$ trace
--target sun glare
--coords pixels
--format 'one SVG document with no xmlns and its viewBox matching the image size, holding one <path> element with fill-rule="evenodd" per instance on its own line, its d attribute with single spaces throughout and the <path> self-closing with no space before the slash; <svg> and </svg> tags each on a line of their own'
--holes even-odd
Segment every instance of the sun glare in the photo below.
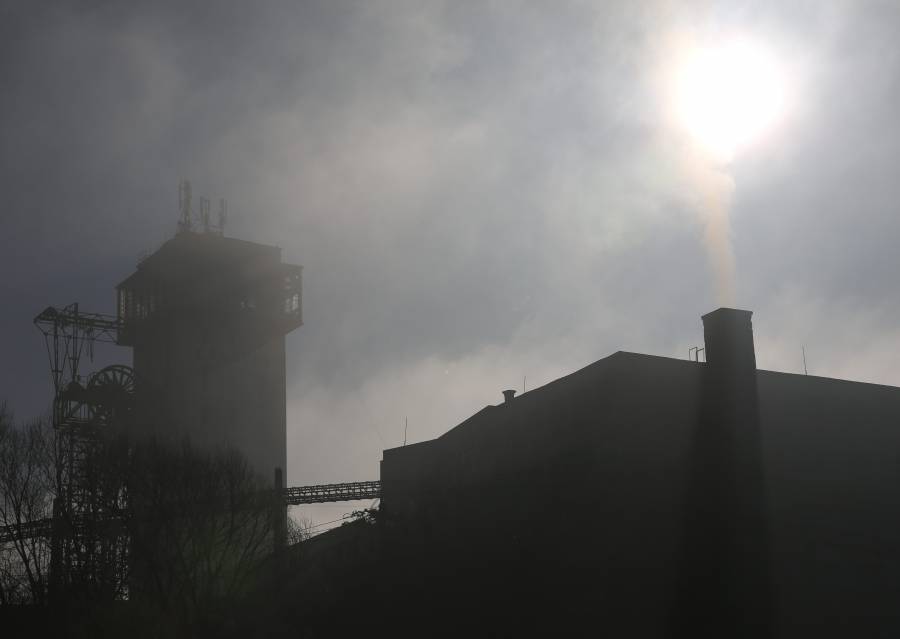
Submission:
<svg viewBox="0 0 900 639">
<path fill-rule="evenodd" d="M 775 60 L 764 48 L 744 40 L 733 40 L 714 47 L 698 49 L 687 56 L 677 78 L 676 106 L 678 118 L 699 145 L 717 161 L 724 162 L 730 161 L 735 153 L 759 137 L 779 116 L 783 108 L 784 92 L 783 81 Z"/>
</svg>

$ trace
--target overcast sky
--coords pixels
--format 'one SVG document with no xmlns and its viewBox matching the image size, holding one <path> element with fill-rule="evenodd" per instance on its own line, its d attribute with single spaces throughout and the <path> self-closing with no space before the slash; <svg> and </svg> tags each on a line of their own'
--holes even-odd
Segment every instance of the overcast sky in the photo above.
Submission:
<svg viewBox="0 0 900 639">
<path fill-rule="evenodd" d="M 304 264 L 305 324 L 288 338 L 288 480 L 292 485 L 377 478 L 382 449 L 401 444 L 407 416 L 410 443 L 435 437 L 488 403 L 499 403 L 504 388 L 532 388 L 621 349 L 683 358 L 702 338 L 700 315 L 718 306 L 696 190 L 686 177 L 684 142 L 667 117 L 666 75 L 674 41 L 738 33 L 762 42 L 780 62 L 789 84 L 789 104 L 776 126 L 721 169 L 733 183 L 730 210 L 737 306 L 753 310 L 759 367 L 802 373 L 801 346 L 805 345 L 810 373 L 900 386 L 898 159 L 900 155 L 900 6 L 892 2 L 399 2 L 377 1 L 157 3 L 41 3 L 5 1 L 0 9 L 0 288 L 0 393 L 21 418 L 39 414 L 50 399 L 50 379 L 43 343 L 31 320 L 43 307 L 79 301 L 88 310 L 113 313 L 115 284 L 132 272 L 139 254 L 154 250 L 176 230 L 178 179 L 191 179 L 195 194 L 229 200 L 228 236 L 280 245 L 286 261 Z M 107 357 L 130 360 L 125 348 Z"/>
</svg>

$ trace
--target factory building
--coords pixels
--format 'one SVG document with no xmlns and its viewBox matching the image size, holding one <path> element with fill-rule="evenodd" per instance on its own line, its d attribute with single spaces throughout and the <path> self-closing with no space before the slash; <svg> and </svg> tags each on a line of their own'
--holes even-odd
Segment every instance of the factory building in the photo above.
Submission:
<svg viewBox="0 0 900 639">
<path fill-rule="evenodd" d="M 722 308 L 703 317 L 707 362 L 617 352 L 555 382 L 485 408 L 435 440 L 384 451 L 381 467 L 384 564 L 378 567 L 383 588 L 392 594 L 384 609 L 406 619 L 391 602 L 408 601 L 407 614 L 442 618 L 454 632 L 470 626 L 507 636 L 593 627 L 598 635 L 641 637 L 890 636 L 900 632 L 900 388 L 756 369 L 750 311 Z"/>
</svg>

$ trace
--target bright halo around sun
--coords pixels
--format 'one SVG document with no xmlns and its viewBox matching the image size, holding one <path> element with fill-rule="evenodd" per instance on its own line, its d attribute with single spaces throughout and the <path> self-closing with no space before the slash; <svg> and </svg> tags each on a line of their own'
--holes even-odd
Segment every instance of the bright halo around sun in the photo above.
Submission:
<svg viewBox="0 0 900 639">
<path fill-rule="evenodd" d="M 676 101 L 677 117 L 698 144 L 718 162 L 729 162 L 735 153 L 761 136 L 780 116 L 784 106 L 784 82 L 775 58 L 761 46 L 747 40 L 733 39 L 716 46 L 696 49 L 686 55 L 676 78 Z"/>
</svg>

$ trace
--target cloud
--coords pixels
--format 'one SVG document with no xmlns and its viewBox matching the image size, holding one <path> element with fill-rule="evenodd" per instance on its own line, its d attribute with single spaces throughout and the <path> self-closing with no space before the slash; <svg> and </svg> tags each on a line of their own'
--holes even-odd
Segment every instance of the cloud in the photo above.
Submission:
<svg viewBox="0 0 900 639">
<path fill-rule="evenodd" d="M 75 10 L 64 6 L 6 13 L 1 61 L 7 98 L 0 107 L 0 162 L 4 191 L 3 246 L 4 298 L 19 301 L 0 321 L 0 353 L 21 365 L 3 370 L 0 383 L 24 416 L 46 403 L 46 369 L 30 318 L 44 306 L 78 300 L 91 309 L 112 310 L 112 285 L 129 274 L 140 251 L 155 249 L 175 228 L 178 178 L 190 178 L 197 194 L 229 199 L 229 235 L 282 245 L 285 259 L 305 265 L 305 325 L 288 339 L 290 482 L 358 480 L 375 476 L 381 448 L 401 442 L 403 418 L 409 416 L 411 442 L 438 435 L 528 376 L 530 388 L 620 349 L 681 357 L 702 338 L 699 315 L 715 307 L 715 285 L 703 246 L 705 226 L 695 213 L 697 190 L 688 182 L 682 150 L 665 122 L 661 75 L 673 30 L 741 27 L 771 41 L 790 60 L 798 106 L 774 136 L 735 161 L 731 226 L 738 305 L 753 309 L 761 366 L 797 370 L 799 344 L 806 344 L 812 371 L 898 384 L 888 353 L 896 351 L 894 275 L 898 270 L 898 186 L 892 170 L 900 142 L 892 106 L 897 102 L 897 15 L 847 3 L 833 8 L 771 4 L 571 3 L 268 3 L 259 7 L 223 2 L 210 12 L 188 2 L 173 10 L 156 3 Z"/>
</svg>

